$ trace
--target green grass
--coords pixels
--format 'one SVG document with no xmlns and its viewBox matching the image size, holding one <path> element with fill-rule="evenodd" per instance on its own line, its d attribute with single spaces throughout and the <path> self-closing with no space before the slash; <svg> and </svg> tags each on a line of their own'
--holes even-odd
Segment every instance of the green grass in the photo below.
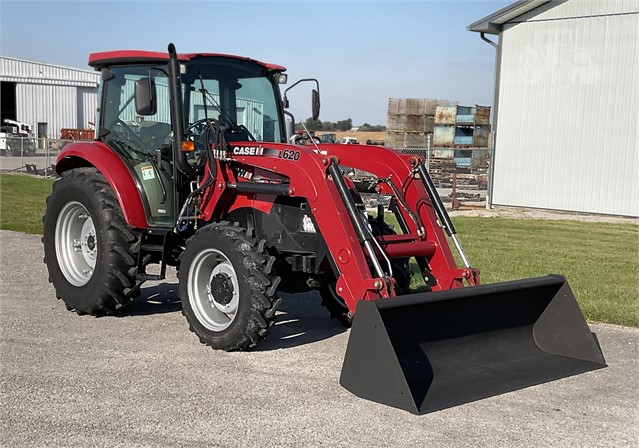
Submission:
<svg viewBox="0 0 639 448">
<path fill-rule="evenodd" d="M 639 307 L 639 226 L 632 224 L 597 223 L 562 220 L 507 219 L 495 217 L 454 217 L 453 221 L 467 257 L 472 266 L 480 269 L 482 283 L 486 284 L 556 274 L 560 274 L 566 277 L 585 316 L 590 321 L 603 322 L 638 327 Z M 410 285 L 418 291 L 425 290 L 420 276 L 415 275 Z M 463 266 L 451 241 L 448 241 L 459 266 Z M 386 213 L 388 223 L 395 223 L 395 229 L 399 228 L 392 214 Z M 410 267 L 415 273 L 420 272 L 413 259 Z"/>
<path fill-rule="evenodd" d="M 545 220 L 519 220 L 495 218 L 457 217 L 454 222 L 466 253 L 471 263 L 481 269 L 481 277 L 483 284 L 546 275 L 550 273 L 562 274 L 566 277 L 584 314 L 588 320 L 632 326 L 638 326 L 639 300 L 639 225 Z"/>
<path fill-rule="evenodd" d="M 51 192 L 52 179 L 42 179 L 20 175 L 2 174 L 0 178 L 0 229 L 11 230 L 40 235 L 43 231 L 42 226 L 42 217 L 45 212 L 45 199 Z"/>
<path fill-rule="evenodd" d="M 472 217 L 455 217 L 454 221 L 461 241 L 472 265 L 481 268 L 482 283 L 489 283 L 527 278 L 555 273 L 566 276 L 584 314 L 588 320 L 633 326 L 637 326 L 639 307 L 639 226 L 630 224 L 590 223 L 574 221 L 534 220 Z M 36 234 L 42 233 L 41 219 L 45 209 L 45 200 L 51 191 L 51 180 L 15 175 L 0 175 L 0 228 Z"/>
</svg>

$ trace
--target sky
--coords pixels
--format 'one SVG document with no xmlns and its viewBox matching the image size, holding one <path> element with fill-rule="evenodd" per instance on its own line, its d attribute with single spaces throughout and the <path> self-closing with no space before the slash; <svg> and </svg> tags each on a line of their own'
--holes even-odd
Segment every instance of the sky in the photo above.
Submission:
<svg viewBox="0 0 639 448">
<path fill-rule="evenodd" d="M 127 1 L 0 1 L 0 55 L 89 70 L 87 63 L 90 52 L 129 49 L 165 51 L 169 42 L 173 42 L 179 52 L 211 52 L 241 55 L 287 67 L 290 85 L 300 78 L 317 78 L 320 83 L 322 109 L 319 120 L 335 121 L 351 118 L 354 124 L 386 124 L 388 98 L 431 98 L 453 100 L 463 105 L 492 104 L 495 49 L 480 39 L 480 34 L 466 31 L 469 24 L 510 4 L 511 0 L 394 1 L 390 0 L 346 1 L 204 1 L 133 0 Z M 289 95 L 291 110 L 298 121 L 310 117 L 310 83 L 296 86 Z"/>
</svg>

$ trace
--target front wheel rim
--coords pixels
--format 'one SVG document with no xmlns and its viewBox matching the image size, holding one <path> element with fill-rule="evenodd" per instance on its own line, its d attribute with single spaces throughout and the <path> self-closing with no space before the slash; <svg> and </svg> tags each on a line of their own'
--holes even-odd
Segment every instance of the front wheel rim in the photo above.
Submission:
<svg viewBox="0 0 639 448">
<path fill-rule="evenodd" d="M 86 285 L 92 277 L 95 269 L 98 253 L 98 240 L 93 220 L 86 207 L 76 200 L 65 205 L 58 216 L 55 229 L 55 247 L 58 264 L 66 280 L 74 286 L 78 287 Z"/>
<path fill-rule="evenodd" d="M 210 248 L 202 251 L 197 254 L 190 265 L 187 282 L 187 286 L 189 303 L 198 321 L 207 329 L 214 332 L 219 332 L 227 329 L 236 318 L 239 304 L 239 283 L 236 271 L 228 257 L 218 250 Z M 220 282 L 225 292 L 225 297 L 219 296 Z"/>
</svg>

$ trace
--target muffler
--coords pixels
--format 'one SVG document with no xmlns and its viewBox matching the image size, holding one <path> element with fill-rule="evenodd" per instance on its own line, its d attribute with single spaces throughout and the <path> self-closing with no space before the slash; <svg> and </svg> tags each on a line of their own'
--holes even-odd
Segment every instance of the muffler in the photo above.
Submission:
<svg viewBox="0 0 639 448">
<path fill-rule="evenodd" d="M 558 379 L 605 367 L 605 361 L 595 336 L 590 330 L 564 277 L 555 275 L 544 277 L 418 294 L 358 303 L 342 369 L 340 384 L 359 397 L 419 414 L 428 413 Z"/>
</svg>

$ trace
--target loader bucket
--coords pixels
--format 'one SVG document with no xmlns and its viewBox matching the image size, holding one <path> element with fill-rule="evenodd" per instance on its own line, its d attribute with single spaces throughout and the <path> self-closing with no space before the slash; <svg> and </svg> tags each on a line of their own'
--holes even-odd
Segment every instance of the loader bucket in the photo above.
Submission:
<svg viewBox="0 0 639 448">
<path fill-rule="evenodd" d="M 551 276 L 448 290 L 358 303 L 339 383 L 359 397 L 402 409 L 415 414 L 423 414 L 605 367 L 605 360 L 595 337 L 588 327 L 565 277 Z"/>
</svg>

